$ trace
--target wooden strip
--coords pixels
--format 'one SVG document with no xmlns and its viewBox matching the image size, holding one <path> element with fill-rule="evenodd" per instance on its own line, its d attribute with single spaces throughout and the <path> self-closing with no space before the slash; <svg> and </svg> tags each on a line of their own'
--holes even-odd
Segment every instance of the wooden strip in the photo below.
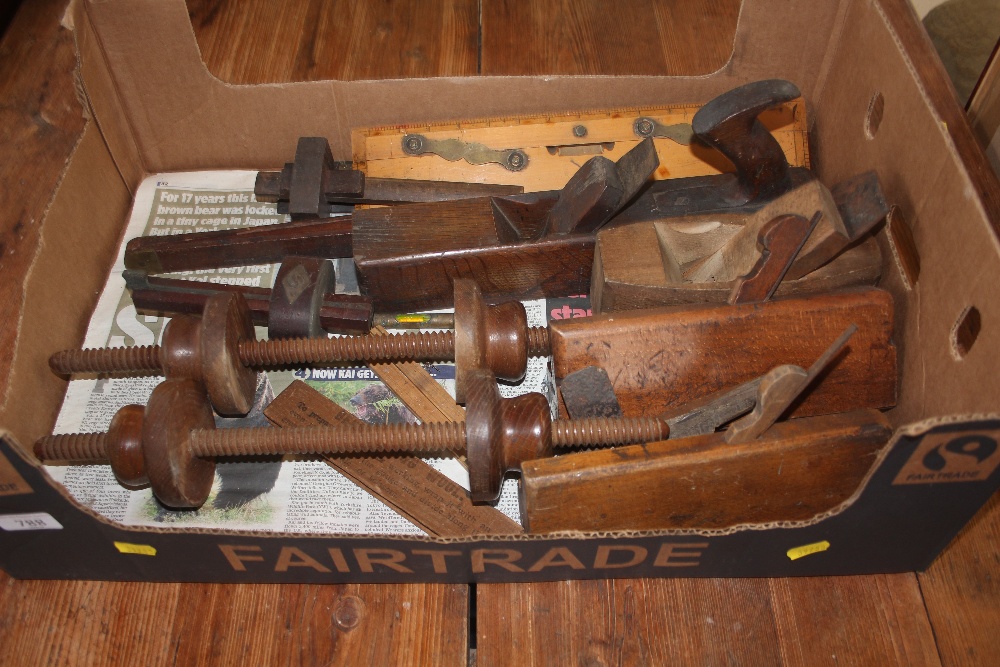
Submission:
<svg viewBox="0 0 1000 667">
<path fill-rule="evenodd" d="M 781 422 L 751 443 L 736 445 L 726 444 L 723 432 L 605 450 L 580 452 L 522 463 L 522 518 L 528 532 L 646 530 L 682 528 L 724 528 L 738 524 L 806 520 L 847 500 L 856 490 L 891 434 L 887 419 L 873 410 Z"/>
<path fill-rule="evenodd" d="M 224 81 L 238 84 L 336 79 L 340 80 L 473 75 L 477 73 L 479 7 L 475 0 L 454 0 L 429 5 L 411 2 L 378 3 L 347 0 L 286 0 L 279 3 L 232 0 L 187 0 L 198 44 L 209 71 Z"/>
<path fill-rule="evenodd" d="M 449 537 L 490 534 L 512 534 L 521 532 L 520 526 L 493 507 L 473 505 L 467 491 L 420 459 L 409 457 L 325 457 L 327 463 L 431 535 Z M 280 426 L 330 425 L 361 421 L 301 381 L 294 381 L 264 410 L 268 419 Z"/>
<path fill-rule="evenodd" d="M 450 422 L 461 422 L 465 420 L 465 412 L 445 389 L 432 377 L 421 364 L 414 362 L 403 362 L 391 364 L 369 364 L 369 368 L 375 372 L 383 381 L 423 423 Z M 385 328 L 379 326 L 372 329 L 371 335 L 389 335 Z"/>
<path fill-rule="evenodd" d="M 465 420 L 465 412 L 438 382 L 432 378 L 422 366 L 414 361 L 394 364 L 371 364 L 370 367 L 379 377 L 423 423 L 449 422 L 460 422 Z"/>
<path fill-rule="evenodd" d="M 998 575 L 998 546 L 1000 542 L 1000 495 L 994 495 L 993 499 L 985 506 L 927 571 L 918 575 L 921 590 L 943 661 L 947 664 L 1000 664 L 1000 633 L 988 629 L 996 628 L 1000 607 L 1000 579 Z"/>
<path fill-rule="evenodd" d="M 467 660 L 468 594 L 466 585 L 452 584 L 331 585 L 301 584 L 190 584 L 76 581 L 15 581 L 0 571 L 0 644 L 13 663 L 38 665 L 75 664 L 191 665 L 198 664 L 361 664 L 368 665 L 425 664 L 465 665 Z M 361 610 L 352 628 L 351 608 Z"/>
<path fill-rule="evenodd" d="M 858 665 L 938 665 L 933 636 L 913 574 L 773 579 L 630 579 L 510 584 L 480 584 L 477 588 L 477 666 L 509 665 L 513 646 L 518 664 L 527 667 L 566 664 L 570 656 L 577 663 L 591 665 L 686 665 L 690 664 L 803 665 L 817 662 Z"/>
</svg>

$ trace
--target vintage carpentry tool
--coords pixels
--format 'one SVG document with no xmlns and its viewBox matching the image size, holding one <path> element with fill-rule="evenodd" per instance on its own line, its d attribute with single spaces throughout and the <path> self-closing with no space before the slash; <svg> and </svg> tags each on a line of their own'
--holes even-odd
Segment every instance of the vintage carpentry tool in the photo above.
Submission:
<svg viewBox="0 0 1000 667">
<path fill-rule="evenodd" d="M 643 140 L 619 160 L 614 170 L 601 157 L 561 191 L 392 207 L 354 212 L 351 220 L 294 223 L 264 228 L 135 239 L 127 245 L 125 265 L 152 273 L 278 261 L 283 254 L 355 257 L 363 293 L 372 297 L 376 309 L 401 311 L 449 306 L 453 276 L 473 277 L 490 299 L 554 296 L 586 292 L 593 255 L 593 230 L 629 201 L 654 168 L 657 160 L 651 139 Z M 770 81 L 743 87 L 710 101 L 696 115 L 695 131 L 733 161 L 739 173 L 716 181 L 683 182 L 691 179 L 656 182 L 647 189 L 694 202 L 690 206 L 644 213 L 656 217 L 731 207 L 754 208 L 811 175 L 790 168 L 779 146 L 755 118 L 760 111 L 799 95 L 791 83 Z M 721 192 L 716 198 L 691 193 Z M 635 174 L 621 175 L 635 166 Z"/>
<path fill-rule="evenodd" d="M 603 223 L 631 198 L 657 165 L 652 140 L 645 140 L 634 148 L 616 164 L 599 157 L 589 161 L 604 168 L 586 166 L 562 191 L 506 197 L 482 197 L 450 202 L 437 202 L 361 210 L 351 216 L 308 222 L 303 221 L 255 228 L 158 237 L 139 237 L 126 245 L 125 267 L 156 273 L 279 261 L 284 256 L 350 257 L 352 252 L 352 236 L 365 242 L 380 238 L 378 245 L 385 251 L 431 247 L 440 252 L 465 247 L 470 241 L 492 239 L 508 244 L 539 238 L 554 224 L 561 230 L 572 231 L 578 223 L 593 226 Z M 593 192 L 595 180 L 609 180 L 606 195 L 582 205 L 579 196 Z M 396 292 L 409 287 L 404 283 L 396 283 Z"/>
<path fill-rule="evenodd" d="M 849 338 L 858 330 L 852 323 L 807 371 L 798 366 L 787 364 L 775 367 L 762 376 L 741 384 L 680 405 L 656 416 L 667 422 L 671 429 L 670 438 L 674 439 L 713 432 L 719 427 L 749 412 L 747 416 L 732 424 L 726 432 L 726 441 L 732 444 L 747 442 L 757 437 L 773 424 L 844 348 Z M 603 368 L 589 366 L 572 373 L 562 380 L 559 389 L 567 413 L 573 418 L 597 416 L 622 417 L 623 413 L 608 374 Z"/>
<path fill-rule="evenodd" d="M 264 288 L 149 276 L 145 272 L 126 269 L 123 276 L 137 311 L 170 315 L 200 315 L 209 297 L 220 292 L 241 293 L 247 302 L 255 326 L 268 326 L 268 338 L 317 336 L 323 331 L 341 334 L 367 334 L 373 324 L 373 311 L 370 300 L 358 295 L 337 294 L 333 290 L 335 275 L 331 260 L 302 257 L 285 257 L 276 278 L 277 291 Z"/>
<path fill-rule="evenodd" d="M 464 488 L 422 460 L 393 457 L 347 456 L 325 457 L 325 462 L 432 536 L 451 537 L 494 534 L 516 534 L 522 532 L 519 525 L 496 508 L 472 504 L 469 494 Z M 282 427 L 333 426 L 363 423 L 360 419 L 302 381 L 296 379 L 265 408 L 265 414 L 272 423 Z M 442 388 L 443 398 L 455 405 L 447 392 Z M 435 420 L 417 414 L 425 422 Z"/>
<path fill-rule="evenodd" d="M 814 178 L 807 170 L 790 167 L 780 146 L 756 118 L 763 110 L 799 96 L 798 90 L 787 82 L 772 80 L 744 86 L 722 95 L 700 108 L 692 122 L 696 135 L 731 160 L 737 169 L 736 174 L 664 180 L 643 185 L 644 192 L 635 200 L 615 184 L 608 162 L 594 157 L 565 187 L 544 220 L 538 216 L 549 196 L 537 192 L 537 201 L 528 202 L 529 195 L 493 199 L 493 216 L 482 212 L 440 220 L 432 237 L 424 233 L 413 206 L 402 212 L 408 219 L 373 220 L 365 226 L 355 225 L 353 250 L 362 292 L 372 297 L 376 307 L 399 310 L 446 305 L 451 275 L 474 278 L 489 299 L 555 296 L 586 292 L 594 241 L 592 233 L 602 226 L 723 210 L 744 214 L 757 210 L 776 197 Z M 618 173 L 644 174 L 655 157 L 652 143 L 640 153 L 641 143 L 618 161 Z M 643 204 L 651 196 L 670 203 Z M 620 208 L 611 218 L 596 213 Z M 625 163 L 644 166 L 640 169 L 621 168 Z M 626 190 L 630 181 L 621 179 Z"/>
<path fill-rule="evenodd" d="M 369 177 L 404 178 L 519 184 L 527 191 L 560 190 L 587 158 L 599 154 L 616 161 L 642 139 L 653 137 L 661 166 L 651 177 L 656 180 L 717 174 L 733 169 L 727 159 L 694 138 L 690 121 L 701 105 L 692 104 L 634 108 L 614 108 L 606 110 L 468 119 L 461 121 L 351 129 L 352 159 L 356 168 L 363 169 Z M 764 111 L 758 118 L 782 146 L 791 166 L 809 167 L 807 107 L 801 97 Z M 424 151 L 415 154 L 409 140 L 416 139 L 428 146 L 447 142 L 455 161 Z M 505 160 L 516 151 L 524 155 L 519 171 L 508 168 Z"/>
<path fill-rule="evenodd" d="M 396 329 L 454 329 L 454 316 L 450 313 L 373 313 L 370 299 L 359 295 L 335 293 L 331 288 L 317 304 L 300 296 L 294 301 L 298 323 L 307 325 L 306 329 L 294 329 L 283 335 L 269 329 L 268 338 L 311 336 L 312 325 L 315 321 L 321 329 L 329 333 L 355 335 L 366 334 L 374 326 Z M 168 316 L 183 315 L 200 315 L 208 298 L 218 292 L 238 292 L 246 299 L 255 326 L 268 326 L 273 292 L 266 288 L 149 276 L 145 272 L 126 269 L 122 275 L 132 296 L 133 304 L 139 312 L 163 314 Z M 283 265 L 290 261 L 287 257 Z"/>
<path fill-rule="evenodd" d="M 731 444 L 746 443 L 758 437 L 768 429 L 791 405 L 844 348 L 848 341 L 857 332 L 857 326 L 852 324 L 839 336 L 807 370 L 795 365 L 786 364 L 777 367 L 765 374 L 758 385 L 755 405 L 751 413 L 733 423 L 726 431 L 725 441 Z"/>
<path fill-rule="evenodd" d="M 521 463 L 521 522 L 529 532 L 691 529 L 723 529 L 738 525 L 805 521 L 837 507 L 855 493 L 893 432 L 886 417 L 874 409 L 778 422 L 752 443 L 728 444 L 722 431 L 609 450 L 575 452 L 552 458 Z"/>
<path fill-rule="evenodd" d="M 402 179 L 368 178 L 362 171 L 336 168 L 327 139 L 323 137 L 301 137 L 298 141 L 294 162 L 285 164 L 281 171 L 258 171 L 254 191 L 257 201 L 277 203 L 278 213 L 289 214 L 293 221 L 330 215 L 338 204 L 387 204 L 411 202 L 446 201 L 476 197 L 511 195 L 524 192 L 521 186 Z"/>
<path fill-rule="evenodd" d="M 770 299 L 773 295 L 822 217 L 822 211 L 817 211 L 811 222 L 798 215 L 785 215 L 772 219 L 759 230 L 757 244 L 761 254 L 756 263 L 747 274 L 736 278 L 728 300 L 729 304 L 750 303 L 758 303 Z"/>
<path fill-rule="evenodd" d="M 781 295 L 817 293 L 856 285 L 875 285 L 881 273 L 881 255 L 877 244 L 869 235 L 889 210 L 874 172 L 867 172 L 837 184 L 831 191 L 815 180 L 794 188 L 748 215 L 728 213 L 702 214 L 604 229 L 598 234 L 590 295 L 595 312 L 607 312 L 688 303 L 728 301 L 734 279 L 747 272 L 761 256 L 758 241 L 761 228 L 779 215 L 796 214 L 810 219 L 816 210 L 824 214 L 778 288 Z"/>
<path fill-rule="evenodd" d="M 796 86 L 788 81 L 773 79 L 746 84 L 723 94 L 703 106 L 692 119 L 692 127 L 696 137 L 727 157 L 736 168 L 735 173 L 667 180 L 646 191 L 634 205 L 617 217 L 614 226 L 655 219 L 721 211 L 747 213 L 752 212 L 771 199 L 813 178 L 812 173 L 806 169 L 791 167 L 779 145 L 757 118 L 762 112 L 779 104 L 799 97 L 800 93 Z"/>
<path fill-rule="evenodd" d="M 517 381 L 524 375 L 528 356 L 553 354 L 557 381 L 588 364 L 602 366 L 612 373 L 625 413 L 655 414 L 669 406 L 753 379 L 779 363 L 807 364 L 820 353 L 814 338 L 832 338 L 851 322 L 859 323 L 860 334 L 823 384 L 798 409 L 813 414 L 869 407 L 889 407 L 895 402 L 895 349 L 892 345 L 892 299 L 885 291 L 869 290 L 816 296 L 809 299 L 784 299 L 757 305 L 661 309 L 553 323 L 549 328 L 527 326 L 523 306 L 515 301 L 488 308 L 474 283 L 458 280 L 455 285 L 456 331 L 444 332 L 256 342 L 248 309 L 240 296 L 226 293 L 210 298 L 203 318 L 175 317 L 164 332 L 162 347 L 69 350 L 52 355 L 49 366 L 58 374 L 163 372 L 169 377 L 203 378 L 219 414 L 243 414 L 252 396 L 255 368 L 333 364 L 349 361 L 402 360 L 456 360 L 456 395 L 463 402 L 466 370 L 486 367 L 507 381 Z"/>
<path fill-rule="evenodd" d="M 673 439 L 714 432 L 719 427 L 752 410 L 757 402 L 757 393 L 763 377 L 759 377 L 732 388 L 723 390 L 670 409 L 656 416 L 671 426 L 669 438 Z M 579 419 L 593 417 L 622 417 L 623 413 L 614 391 L 614 387 L 605 369 L 594 366 L 589 366 L 572 373 L 561 380 L 559 387 L 562 404 L 570 418 Z"/>
<path fill-rule="evenodd" d="M 606 369 L 625 415 L 655 415 L 671 408 L 757 378 L 779 364 L 793 364 L 807 368 L 846 327 L 854 323 L 859 327 L 845 352 L 828 371 L 823 382 L 810 389 L 792 408 L 791 415 L 804 416 L 869 408 L 886 408 L 895 404 L 897 380 L 896 351 L 892 341 L 894 312 L 890 293 L 868 287 L 799 298 L 779 298 L 759 304 L 735 305 L 703 304 L 601 314 L 575 320 L 559 320 L 549 323 L 549 339 L 556 382 L 589 365 Z"/>
<path fill-rule="evenodd" d="M 177 316 L 166 325 L 160 346 L 68 350 L 51 355 L 50 366 L 57 374 L 92 373 L 136 373 L 161 372 L 167 377 L 188 377 L 204 382 L 216 411 L 224 415 L 244 415 L 250 408 L 256 384 L 256 369 L 391 360 L 437 361 L 456 360 L 456 400 L 464 402 L 467 372 L 484 367 L 503 380 L 515 382 L 524 377 L 528 356 L 548 354 L 547 329 L 528 326 L 523 304 L 510 301 L 488 308 L 474 282 L 455 280 L 455 331 L 410 333 L 381 336 L 345 336 L 338 338 L 305 338 L 256 341 L 252 317 L 245 299 L 237 292 L 221 292 L 207 298 L 201 318 Z"/>
<path fill-rule="evenodd" d="M 469 374 L 470 398 L 464 422 L 428 424 L 352 425 L 271 429 L 215 429 L 211 407 L 200 384 L 192 379 L 169 378 L 154 389 L 145 408 L 133 405 L 123 408 L 107 433 L 45 436 L 36 443 L 34 452 L 41 461 L 66 460 L 111 463 L 117 478 L 129 487 L 149 483 L 158 499 L 168 507 L 199 508 L 208 497 L 214 479 L 215 457 L 296 454 L 326 455 L 354 453 L 427 455 L 444 452 L 466 452 L 470 474 L 471 495 L 474 502 L 496 502 L 505 472 L 518 469 L 522 461 L 552 455 L 553 447 L 596 447 L 666 439 L 669 429 L 661 420 L 645 418 L 633 419 L 551 420 L 548 404 L 543 394 L 533 393 L 502 400 L 492 373 L 478 369 Z"/>
</svg>

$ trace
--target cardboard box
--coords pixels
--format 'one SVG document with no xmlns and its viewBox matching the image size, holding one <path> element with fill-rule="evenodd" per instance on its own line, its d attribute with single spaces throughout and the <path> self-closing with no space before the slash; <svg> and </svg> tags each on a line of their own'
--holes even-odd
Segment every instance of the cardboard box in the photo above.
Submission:
<svg viewBox="0 0 1000 667">
<path fill-rule="evenodd" d="M 1000 274 L 1000 191 L 906 0 L 836 0 L 792 4 L 747 0 L 740 16 L 731 61 L 705 77 L 492 77 L 235 86 L 215 80 L 201 63 L 184 0 L 79 1 L 73 14 L 86 97 L 93 114 L 43 224 L 40 250 L 25 285 L 25 308 L 0 420 L 5 429 L 0 448 L 0 564 L 15 577 L 124 579 L 160 581 L 508 581 L 651 576 L 771 576 L 848 574 L 923 570 L 992 494 L 1000 478 L 1000 412 L 997 408 L 1000 363 L 993 353 L 1000 339 L 996 279 Z M 814 167 L 827 184 L 875 168 L 896 211 L 890 229 L 879 233 L 888 258 L 882 285 L 895 295 L 901 380 L 898 406 L 887 414 L 896 431 L 862 486 L 846 504 L 811 521 L 716 531 L 541 536 L 466 540 L 285 535 L 123 528 L 79 507 L 32 462 L 29 444 L 52 428 L 65 386 L 45 365 L 50 352 L 78 344 L 112 259 L 136 184 L 148 173 L 209 168 L 272 168 L 283 163 L 299 135 L 327 135 L 337 159 L 350 158 L 350 128 L 492 116 L 700 102 L 750 80 L 780 77 L 797 83 L 811 108 Z M 916 257 L 904 250 L 909 235 Z"/>
</svg>

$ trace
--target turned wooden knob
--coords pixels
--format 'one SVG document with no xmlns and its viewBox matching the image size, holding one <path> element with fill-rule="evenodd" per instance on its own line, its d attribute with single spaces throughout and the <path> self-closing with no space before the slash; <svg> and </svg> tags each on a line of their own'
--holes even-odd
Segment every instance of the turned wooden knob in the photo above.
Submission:
<svg viewBox="0 0 1000 667">
<path fill-rule="evenodd" d="M 523 304 L 517 301 L 506 302 L 493 307 L 487 306 L 475 281 L 466 279 L 455 279 L 454 284 L 455 326 L 454 351 L 456 374 L 456 401 L 461 404 L 466 402 L 469 373 L 475 369 L 488 368 L 500 380 L 518 382 L 525 376 L 529 347 L 527 317 Z"/>
<path fill-rule="evenodd" d="M 144 406 L 132 404 L 123 407 L 114 415 L 108 428 L 106 452 L 114 475 L 122 485 L 131 488 L 144 486 L 149 483 L 142 448 L 142 436 L 144 417 Z"/>
<path fill-rule="evenodd" d="M 468 401 L 466 413 L 466 443 L 469 468 L 471 499 L 476 503 L 494 502 L 499 498 L 504 477 L 507 472 L 520 470 L 521 462 L 552 456 L 552 424 L 548 402 L 542 394 L 531 393 L 508 399 L 501 399 L 494 376 L 487 370 L 473 369 L 466 372 L 466 388 Z"/>
<path fill-rule="evenodd" d="M 145 410 L 141 438 L 146 471 L 152 491 L 163 504 L 175 508 L 198 508 L 207 500 L 214 481 L 215 461 L 211 458 L 200 458 L 194 455 L 191 446 L 191 435 L 196 430 L 214 430 L 215 423 L 211 407 L 200 383 L 190 379 L 168 379 L 153 389 Z"/>
<path fill-rule="evenodd" d="M 160 350 L 162 370 L 166 378 L 191 378 L 203 384 L 216 411 L 222 416 L 243 416 L 252 408 L 257 382 L 257 372 L 240 361 L 239 346 L 242 341 L 255 341 L 255 333 L 249 308 L 242 295 L 231 293 L 220 293 L 211 296 L 207 301 L 201 318 L 178 316 L 170 320 L 165 329 Z"/>
</svg>

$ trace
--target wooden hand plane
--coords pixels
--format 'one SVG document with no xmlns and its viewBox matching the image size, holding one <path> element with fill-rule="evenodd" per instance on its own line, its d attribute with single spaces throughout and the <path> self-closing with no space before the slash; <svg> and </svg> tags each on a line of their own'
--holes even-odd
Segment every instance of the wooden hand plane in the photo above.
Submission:
<svg viewBox="0 0 1000 667">
<path fill-rule="evenodd" d="M 759 233 L 776 217 L 791 214 L 809 219 L 818 211 L 823 215 L 783 277 L 778 295 L 818 293 L 847 287 L 876 284 L 881 274 L 881 255 L 877 243 L 870 234 L 889 211 L 876 172 L 866 172 L 843 181 L 828 189 L 817 180 L 808 181 L 778 196 L 751 213 L 716 212 L 695 214 L 608 228 L 598 233 L 590 294 L 594 312 L 610 312 L 691 303 L 726 302 L 737 278 L 748 271 L 762 256 Z"/>
<path fill-rule="evenodd" d="M 349 218 L 297 222 L 266 228 L 135 239 L 127 247 L 125 265 L 152 273 L 278 261 L 287 254 L 332 257 L 355 256 L 362 292 L 371 297 L 377 310 L 407 310 L 449 306 L 454 277 L 475 278 L 488 300 L 533 298 L 581 293 L 588 291 L 596 230 L 614 218 L 631 221 L 717 209 L 751 210 L 813 176 L 806 169 L 790 168 L 779 145 L 755 117 L 764 110 L 798 97 L 799 91 L 789 82 L 775 80 L 749 84 L 714 99 L 696 113 L 692 123 L 697 137 L 715 147 L 734 162 L 736 174 L 667 180 L 647 185 L 647 177 L 658 165 L 651 139 L 639 143 L 615 164 L 602 157 L 589 160 L 560 191 L 415 204 L 357 211 Z M 650 197 L 670 203 L 651 207 L 642 203 Z M 645 186 L 645 193 L 631 203 Z"/>
<path fill-rule="evenodd" d="M 405 311 L 450 305 L 454 277 L 474 277 L 492 297 L 518 298 L 585 291 L 592 259 L 594 232 L 632 199 L 658 164 L 652 139 L 645 139 L 615 163 L 601 156 L 590 159 L 561 191 L 530 193 L 508 197 L 484 197 L 360 210 L 346 216 L 236 230 L 133 239 L 126 247 L 125 267 L 155 273 L 275 262 L 288 255 L 350 257 L 355 245 L 362 291 L 374 289 L 375 308 Z M 436 267 L 418 259 L 417 276 L 386 276 L 410 265 L 410 258 L 424 255 L 439 262 Z M 477 270 L 452 270 L 452 260 L 468 267 L 478 262 Z M 373 267 L 367 275 L 361 266 Z"/>
</svg>

